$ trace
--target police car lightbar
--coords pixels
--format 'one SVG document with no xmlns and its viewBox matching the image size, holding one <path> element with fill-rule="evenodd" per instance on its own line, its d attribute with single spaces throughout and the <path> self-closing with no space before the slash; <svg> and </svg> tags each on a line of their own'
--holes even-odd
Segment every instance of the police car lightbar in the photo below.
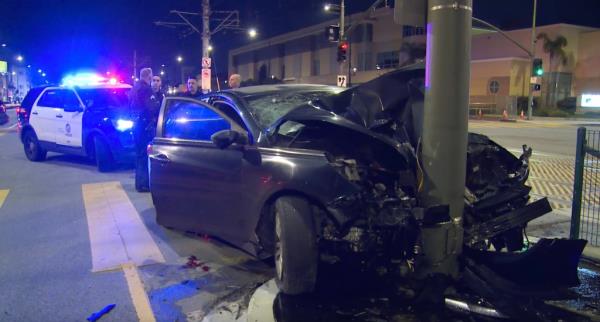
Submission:
<svg viewBox="0 0 600 322">
<path fill-rule="evenodd" d="M 99 75 L 94 73 L 77 73 L 79 74 L 68 75 L 63 78 L 62 83 L 63 86 L 89 86 L 105 84 L 115 85 L 115 84 L 119 83 L 118 79 L 114 77 L 108 78 Z"/>
</svg>

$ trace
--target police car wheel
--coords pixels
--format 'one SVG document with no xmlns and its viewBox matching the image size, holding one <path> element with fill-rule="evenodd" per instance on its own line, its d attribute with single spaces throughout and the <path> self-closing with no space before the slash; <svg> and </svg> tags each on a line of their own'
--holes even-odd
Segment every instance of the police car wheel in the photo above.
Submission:
<svg viewBox="0 0 600 322">
<path fill-rule="evenodd" d="M 43 161 L 46 157 L 47 151 L 41 147 L 37 138 L 34 132 L 30 130 L 25 133 L 23 138 L 24 150 L 26 156 L 29 160 L 34 162 Z"/>
<path fill-rule="evenodd" d="M 94 139 L 94 154 L 96 162 L 97 167 L 100 172 L 107 172 L 113 169 L 114 165 L 111 152 L 109 147 L 107 143 L 103 138 L 96 136 Z"/>
</svg>

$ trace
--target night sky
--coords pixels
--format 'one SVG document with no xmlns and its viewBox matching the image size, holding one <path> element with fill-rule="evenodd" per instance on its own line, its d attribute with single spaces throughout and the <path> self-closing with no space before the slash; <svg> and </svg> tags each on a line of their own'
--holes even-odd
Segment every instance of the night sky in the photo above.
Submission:
<svg viewBox="0 0 600 322">
<path fill-rule="evenodd" d="M 130 69 L 134 48 L 138 53 L 139 63 L 156 69 L 162 64 L 167 65 L 167 70 L 171 75 L 175 73 L 175 57 L 179 54 L 183 55 L 188 65 L 198 65 L 201 51 L 200 35 L 196 34 L 181 38 L 181 31 L 155 26 L 154 21 L 178 21 L 177 16 L 168 14 L 171 9 L 200 12 L 201 0 L 160 1 L 152 0 L 108 0 L 98 1 L 66 0 L 1 0 L 0 5 L 0 43 L 7 43 L 7 48 L 0 48 L 0 57 L 21 54 L 26 58 L 25 64 L 32 64 L 33 68 L 41 68 L 48 72 L 51 81 L 58 81 L 62 75 L 74 69 L 85 68 L 120 71 L 125 78 L 131 75 Z M 255 27 L 259 32 L 259 40 L 333 18 L 322 11 L 323 0 L 211 0 L 213 10 L 239 10 L 242 27 Z M 538 26 L 560 22 L 600 27 L 600 0 L 539 0 Z M 531 24 L 532 1 L 522 0 L 474 0 L 474 16 L 491 22 L 505 29 L 523 28 Z M 220 73 L 226 73 L 228 50 L 251 42 L 244 33 L 228 32 L 217 35 L 212 41 L 215 50 L 214 57 Z M 375 0 L 345 0 L 350 13 L 366 9 Z"/>
</svg>

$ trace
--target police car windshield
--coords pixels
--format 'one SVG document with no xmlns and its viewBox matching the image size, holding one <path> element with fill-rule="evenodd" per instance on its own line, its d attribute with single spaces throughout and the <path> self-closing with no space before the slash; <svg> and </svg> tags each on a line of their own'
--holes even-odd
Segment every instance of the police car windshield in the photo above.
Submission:
<svg viewBox="0 0 600 322">
<path fill-rule="evenodd" d="M 110 109 L 124 109 L 128 107 L 128 96 L 130 89 L 128 88 L 97 88 L 95 89 L 80 89 L 77 91 L 80 97 L 87 108 Z"/>
</svg>

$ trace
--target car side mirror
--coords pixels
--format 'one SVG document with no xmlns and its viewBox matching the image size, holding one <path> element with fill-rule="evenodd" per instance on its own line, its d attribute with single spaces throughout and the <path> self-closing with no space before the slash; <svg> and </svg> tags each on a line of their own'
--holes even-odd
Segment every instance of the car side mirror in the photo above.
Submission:
<svg viewBox="0 0 600 322">
<path fill-rule="evenodd" d="M 216 146 L 220 149 L 225 149 L 234 143 L 244 145 L 248 143 L 248 138 L 243 134 L 233 130 L 222 130 L 215 133 L 211 136 L 211 140 L 215 146 Z"/>
<path fill-rule="evenodd" d="M 83 111 L 83 107 L 81 106 L 65 106 L 63 110 L 66 112 L 81 112 Z"/>
</svg>

